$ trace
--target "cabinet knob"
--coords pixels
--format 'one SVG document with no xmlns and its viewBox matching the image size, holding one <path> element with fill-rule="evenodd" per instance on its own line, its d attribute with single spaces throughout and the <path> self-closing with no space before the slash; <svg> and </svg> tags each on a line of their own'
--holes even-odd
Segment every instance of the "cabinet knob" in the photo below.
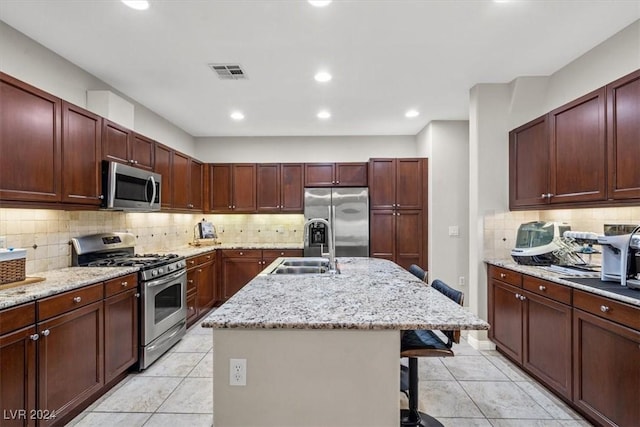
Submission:
<svg viewBox="0 0 640 427">
<path fill-rule="evenodd" d="M 188 204 L 187 206 L 188 208 L 192 208 L 195 206 L 192 204 Z"/>
<path fill-rule="evenodd" d="M 258 261 L 258 265 L 259 263 L 261 266 L 262 262 L 263 261 Z"/>
<path fill-rule="evenodd" d="M 140 295 L 140 293 L 136 293 L 133 295 L 137 298 L 140 298 L 141 293 Z"/>
<path fill-rule="evenodd" d="M 78 303 L 80 303 L 82 299 L 80 299 L 82 298 L 78 296 L 73 298 L 73 302 Z"/>
<path fill-rule="evenodd" d="M 542 285 L 540 285 L 539 288 L 540 291 L 546 291 L 546 286 Z"/>
<path fill-rule="evenodd" d="M 610 311 L 610 308 L 607 306 L 603 305 L 600 307 L 600 311 L 604 313 L 606 313 Z"/>
<path fill-rule="evenodd" d="M 33 341 L 37 341 L 39 338 L 39 334 L 33 334 L 28 337 Z"/>
<path fill-rule="evenodd" d="M 503 273 L 500 273 L 500 278 L 504 279 L 505 278 L 507 277 L 507 274 Z"/>
<path fill-rule="evenodd" d="M 193 284 L 194 281 L 190 279 L 191 280 L 187 280 L 187 281 L 189 284 Z"/>
<path fill-rule="evenodd" d="M 233 207 L 230 205 L 229 204 L 228 209 L 231 209 Z"/>
<path fill-rule="evenodd" d="M 232 209 L 235 209 L 237 207 L 234 205 L 232 205 Z"/>
<path fill-rule="evenodd" d="M 340 184 L 340 183 L 339 179 L 337 182 L 336 180 L 336 184 Z"/>
<path fill-rule="evenodd" d="M 129 159 L 128 161 L 131 165 L 132 163 L 133 165 L 134 161 L 133 159 Z"/>
<path fill-rule="evenodd" d="M 207 254 L 206 259 L 211 259 L 211 257 L 212 256 L 208 255 Z"/>
<path fill-rule="evenodd" d="M 102 194 L 98 196 L 98 199 L 103 200 L 104 198 L 104 194 L 103 196 Z"/>
<path fill-rule="evenodd" d="M 197 272 L 200 273 L 202 272 L 202 269 L 197 269 Z"/>
<path fill-rule="evenodd" d="M 50 330 L 49 329 L 45 329 L 41 334 L 46 337 L 47 336 L 50 334 Z"/>
<path fill-rule="evenodd" d="M 194 266 L 195 262 L 194 260 L 190 260 L 189 262 L 192 266 L 193 264 Z"/>
<path fill-rule="evenodd" d="M 241 255 L 241 256 L 245 254 L 242 252 L 240 252 L 239 255 Z"/>
<path fill-rule="evenodd" d="M 284 252 L 281 252 L 280 255 L 283 256 L 284 256 Z"/>
<path fill-rule="evenodd" d="M 121 286 L 124 287 L 128 286 L 128 282 L 127 281 L 123 281 L 122 283 L 121 281 Z"/>
<path fill-rule="evenodd" d="M 522 301 L 526 300 L 526 297 L 524 295 L 520 295 L 519 299 Z"/>
</svg>

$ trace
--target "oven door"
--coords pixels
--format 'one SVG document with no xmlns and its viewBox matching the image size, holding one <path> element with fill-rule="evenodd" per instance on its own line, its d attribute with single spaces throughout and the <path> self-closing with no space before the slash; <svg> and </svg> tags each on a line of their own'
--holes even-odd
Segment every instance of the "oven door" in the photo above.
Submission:
<svg viewBox="0 0 640 427">
<path fill-rule="evenodd" d="M 142 283 L 142 307 L 143 327 L 141 333 L 142 344 L 147 345 L 177 324 L 186 320 L 187 313 L 186 302 L 186 269 L 164 277 Z"/>
</svg>

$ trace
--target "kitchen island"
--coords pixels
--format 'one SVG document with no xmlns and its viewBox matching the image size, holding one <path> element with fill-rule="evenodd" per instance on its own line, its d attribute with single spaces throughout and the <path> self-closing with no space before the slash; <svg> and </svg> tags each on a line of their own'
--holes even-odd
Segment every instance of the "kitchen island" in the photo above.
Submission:
<svg viewBox="0 0 640 427">
<path fill-rule="evenodd" d="M 204 320 L 203 326 L 213 328 L 214 356 L 214 425 L 218 427 L 237 426 L 395 426 L 399 424 L 399 375 L 400 331 L 410 329 L 488 329 L 489 325 L 392 262 L 374 258 L 338 258 L 339 274 L 285 275 L 259 275 L 228 301 Z M 230 386 L 230 359 L 246 359 L 246 386 Z"/>
</svg>

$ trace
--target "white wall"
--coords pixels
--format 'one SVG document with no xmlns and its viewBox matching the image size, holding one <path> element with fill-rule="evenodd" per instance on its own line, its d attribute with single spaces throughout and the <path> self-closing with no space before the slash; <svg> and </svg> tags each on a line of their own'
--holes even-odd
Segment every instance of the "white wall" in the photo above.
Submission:
<svg viewBox="0 0 640 427">
<path fill-rule="evenodd" d="M 110 90 L 134 105 L 134 130 L 142 134 L 172 147 L 188 155 L 194 155 L 194 141 L 193 137 L 147 108 L 124 95 L 97 78 L 4 23 L 0 20 L 0 70 L 16 78 L 83 108 L 87 108 L 87 98 L 86 94 L 88 90 Z"/>
<path fill-rule="evenodd" d="M 429 263 L 428 267 L 430 280 L 439 279 L 468 294 L 468 260 L 469 252 L 468 243 L 469 173 L 469 121 L 432 121 L 416 137 L 417 152 L 420 157 L 429 157 L 429 198 L 428 227 Z M 449 226 L 458 226 L 459 236 L 449 236 Z M 460 286 L 459 277 L 465 278 L 465 284 Z"/>
<path fill-rule="evenodd" d="M 196 157 L 205 162 L 338 162 L 363 162 L 374 157 L 416 157 L 415 136 L 283 136 L 281 137 L 222 137 L 196 138 Z"/>
</svg>

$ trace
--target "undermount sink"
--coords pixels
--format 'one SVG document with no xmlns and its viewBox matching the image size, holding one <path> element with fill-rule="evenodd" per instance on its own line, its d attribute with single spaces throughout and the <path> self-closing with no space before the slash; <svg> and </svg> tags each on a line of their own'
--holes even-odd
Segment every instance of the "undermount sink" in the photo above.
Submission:
<svg viewBox="0 0 640 427">
<path fill-rule="evenodd" d="M 328 259 L 319 257 L 309 257 L 307 258 L 282 258 L 275 262 L 266 270 L 262 274 L 294 275 L 305 274 L 316 274 L 339 273 L 339 271 L 330 271 Z"/>
</svg>

